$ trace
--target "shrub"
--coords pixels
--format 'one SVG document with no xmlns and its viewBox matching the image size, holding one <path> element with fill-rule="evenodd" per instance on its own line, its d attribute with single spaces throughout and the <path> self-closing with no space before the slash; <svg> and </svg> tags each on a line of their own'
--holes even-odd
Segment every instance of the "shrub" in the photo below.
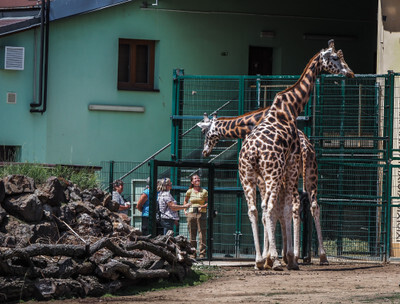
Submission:
<svg viewBox="0 0 400 304">
<path fill-rule="evenodd" d="M 99 187 L 100 183 L 97 173 L 93 169 L 87 168 L 80 168 L 78 169 L 71 167 L 59 165 L 49 167 L 39 164 L 24 163 L 20 164 L 9 163 L 0 167 L 0 177 L 2 178 L 9 175 L 16 174 L 24 175 L 33 178 L 36 184 L 41 184 L 45 182 L 49 177 L 54 176 L 68 180 L 75 184 L 77 184 L 79 188 L 84 189 L 89 189 Z"/>
</svg>

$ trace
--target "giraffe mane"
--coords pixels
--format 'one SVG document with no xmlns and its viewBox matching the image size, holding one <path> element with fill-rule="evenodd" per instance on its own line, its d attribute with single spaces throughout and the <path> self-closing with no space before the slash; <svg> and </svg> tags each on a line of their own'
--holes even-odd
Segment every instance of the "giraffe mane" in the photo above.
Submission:
<svg viewBox="0 0 400 304">
<path fill-rule="evenodd" d="M 305 74 L 311 64 L 318 55 L 319 57 L 320 52 L 319 52 L 313 56 L 309 61 L 298 80 L 297 79 L 296 83 L 282 91 L 276 94 L 276 95 L 280 95 L 286 93 L 288 91 L 293 89 L 302 79 L 302 78 Z"/>
<path fill-rule="evenodd" d="M 267 106 L 269 107 L 261 108 L 257 109 L 250 112 L 245 113 L 239 116 L 233 117 L 220 117 L 216 120 L 222 121 L 223 120 L 229 120 L 236 119 L 251 115 L 255 114 L 259 112 L 262 112 L 269 109 L 271 107 Z"/>
</svg>

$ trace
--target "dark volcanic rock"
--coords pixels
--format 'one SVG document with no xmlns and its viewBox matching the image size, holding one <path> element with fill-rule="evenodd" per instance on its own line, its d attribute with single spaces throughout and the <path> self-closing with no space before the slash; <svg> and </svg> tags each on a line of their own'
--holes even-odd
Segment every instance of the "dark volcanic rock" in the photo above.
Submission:
<svg viewBox="0 0 400 304">
<path fill-rule="evenodd" d="M 25 193 L 33 193 L 35 190 L 35 184 L 33 179 L 29 177 L 22 175 L 9 175 L 3 179 L 5 190 L 5 194 L 7 195 L 11 195 Z"/>
</svg>

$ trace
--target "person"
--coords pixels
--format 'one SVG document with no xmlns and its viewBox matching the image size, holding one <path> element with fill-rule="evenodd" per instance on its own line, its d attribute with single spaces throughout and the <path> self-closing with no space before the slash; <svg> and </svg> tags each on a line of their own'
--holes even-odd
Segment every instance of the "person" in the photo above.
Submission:
<svg viewBox="0 0 400 304">
<path fill-rule="evenodd" d="M 117 202 L 119 204 L 119 208 L 118 212 L 122 214 L 125 216 L 121 216 L 125 221 L 129 221 L 128 212 L 130 208 L 130 202 L 124 200 L 124 199 L 121 194 L 122 193 L 124 188 L 124 184 L 122 180 L 118 180 L 114 181 L 113 186 L 114 190 L 112 194 L 112 200 Z"/>
<path fill-rule="evenodd" d="M 191 207 L 184 211 L 187 217 L 187 221 L 190 240 L 192 247 L 197 248 L 197 233 L 199 233 L 199 241 L 200 245 L 199 252 L 199 258 L 205 258 L 206 250 L 206 237 L 207 217 L 208 195 L 208 191 L 204 189 L 200 186 L 201 182 L 199 174 L 191 175 L 190 186 L 185 195 L 185 199 L 184 204 L 190 203 Z M 194 254 L 194 258 L 196 258 L 196 254 Z"/>
<path fill-rule="evenodd" d="M 150 178 L 147 178 L 147 184 L 140 197 L 137 204 L 137 208 L 141 213 L 142 211 L 142 231 L 143 235 L 148 235 L 149 233 L 148 229 L 149 221 L 149 195 L 150 197 L 149 190 Z"/>
<path fill-rule="evenodd" d="M 163 229 L 164 236 L 169 230 L 173 230 L 174 225 L 178 225 L 179 218 L 178 211 L 185 209 L 190 207 L 190 203 L 182 205 L 178 205 L 176 201 L 171 194 L 170 191 L 172 188 L 172 184 L 170 178 L 165 178 L 160 181 L 158 191 L 159 191 L 158 196 L 158 202 L 160 215 L 161 219 L 160 223 Z"/>
</svg>

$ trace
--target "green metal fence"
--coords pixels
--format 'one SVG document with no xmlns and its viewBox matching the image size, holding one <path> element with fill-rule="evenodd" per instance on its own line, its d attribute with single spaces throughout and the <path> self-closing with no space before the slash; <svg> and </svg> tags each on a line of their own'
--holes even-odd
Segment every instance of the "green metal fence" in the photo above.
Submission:
<svg viewBox="0 0 400 304">
<path fill-rule="evenodd" d="M 321 210 L 321 221 L 324 244 L 330 258 L 352 258 L 374 260 L 384 260 L 400 255 L 400 205 L 400 181 L 398 171 L 400 166 L 399 121 L 398 75 L 391 73 L 385 75 L 359 75 L 352 79 L 329 75 L 323 75 L 319 77 L 306 108 L 298 120 L 298 127 L 306 133 L 316 147 L 319 172 L 319 185 L 318 200 Z M 219 190 L 214 192 L 214 209 L 218 212 L 213 222 L 213 244 L 211 253 L 213 257 L 234 257 L 239 258 L 254 257 L 254 247 L 251 229 L 247 214 L 247 207 L 237 175 L 237 160 L 241 142 L 236 140 L 221 140 L 215 148 L 210 158 L 203 159 L 201 153 L 204 139 L 199 128 L 194 126 L 202 119 L 204 111 L 209 115 L 217 110 L 218 116 L 236 116 L 271 104 L 276 93 L 295 83 L 299 76 L 202 76 L 184 75 L 183 70 L 175 70 L 174 76 L 171 159 L 178 162 L 231 164 L 232 168 L 216 169 L 213 177 L 214 187 Z M 183 201 L 182 193 L 189 184 L 189 177 L 196 168 L 160 168 L 157 175 L 166 174 L 172 178 L 178 201 Z M 178 232 L 188 235 L 183 216 Z M 317 240 L 314 232 L 311 250 L 317 255 Z M 208 170 L 202 172 L 204 184 L 208 182 Z M 147 177 L 150 168 L 144 165 L 146 173 L 140 173 Z M 260 238 L 262 238 L 262 226 L 260 220 Z M 109 168 L 109 163 L 102 167 Z"/>
</svg>

